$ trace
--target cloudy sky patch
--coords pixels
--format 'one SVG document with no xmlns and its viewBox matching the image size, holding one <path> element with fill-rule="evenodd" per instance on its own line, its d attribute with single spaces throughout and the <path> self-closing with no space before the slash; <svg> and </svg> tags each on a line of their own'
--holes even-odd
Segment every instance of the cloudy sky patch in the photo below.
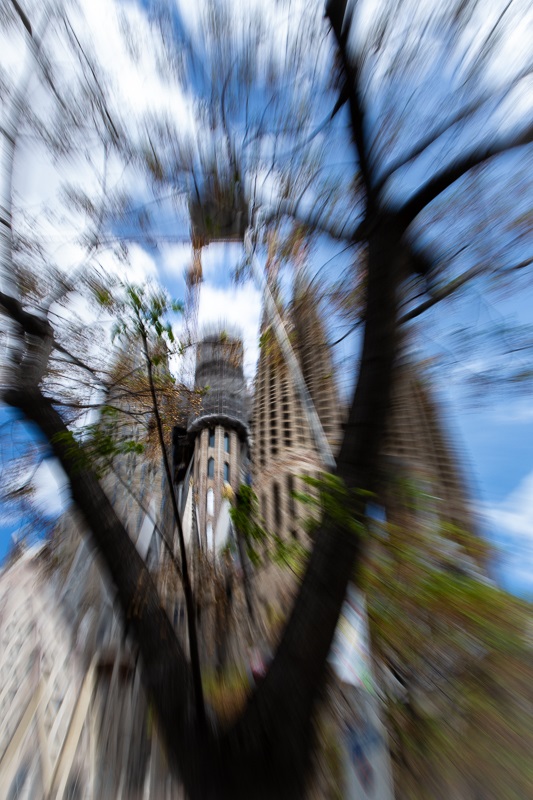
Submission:
<svg viewBox="0 0 533 800">
<path fill-rule="evenodd" d="M 533 597 L 533 470 L 523 478 L 516 488 L 509 493 L 501 503 L 494 504 L 486 503 L 479 507 L 480 514 L 492 530 L 495 543 L 500 552 L 501 562 L 500 566 L 505 582 L 509 588 L 526 596 Z"/>
</svg>

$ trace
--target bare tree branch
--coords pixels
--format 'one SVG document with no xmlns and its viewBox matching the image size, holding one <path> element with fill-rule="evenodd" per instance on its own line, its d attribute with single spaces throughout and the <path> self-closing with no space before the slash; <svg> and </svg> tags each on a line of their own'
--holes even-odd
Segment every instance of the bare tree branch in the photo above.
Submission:
<svg viewBox="0 0 533 800">
<path fill-rule="evenodd" d="M 348 50 L 348 40 L 351 24 L 351 11 L 347 11 L 347 0 L 329 0 L 326 6 L 325 16 L 329 19 L 335 36 L 342 65 L 343 75 L 345 83 L 340 94 L 340 98 L 346 97 L 349 105 L 352 134 L 357 153 L 362 181 L 366 194 L 367 214 L 375 208 L 376 202 L 376 196 L 373 176 L 369 158 L 369 145 L 365 128 L 365 111 L 363 101 L 360 92 L 360 66 L 358 57 L 353 57 Z"/>
<path fill-rule="evenodd" d="M 533 142 L 533 123 L 521 133 L 509 134 L 498 139 L 490 144 L 480 145 L 465 155 L 458 158 L 451 164 L 439 172 L 425 184 L 402 206 L 397 215 L 405 229 L 418 215 L 421 211 L 443 192 L 472 169 L 496 156 Z"/>
<path fill-rule="evenodd" d="M 421 303 L 413 309 L 405 314 L 400 319 L 400 324 L 403 324 L 417 317 L 444 299 L 450 296 L 461 287 L 470 281 L 488 271 L 487 265 L 476 265 L 464 273 L 435 291 L 432 294 L 427 300 Z M 522 260 L 508 269 L 517 271 L 525 268 L 533 263 L 533 257 Z"/>
<path fill-rule="evenodd" d="M 176 557 L 173 549 L 164 532 L 158 524 L 147 507 L 143 503 L 139 497 L 132 491 L 131 487 L 122 477 L 120 473 L 110 461 L 109 466 L 113 474 L 145 515 L 154 524 L 154 529 L 159 535 L 167 553 L 169 556 L 179 578 L 183 579 L 181 567 Z"/>
<path fill-rule="evenodd" d="M 0 305 L 8 316 L 13 320 L 20 325 L 23 330 L 28 334 L 36 336 L 45 336 L 50 334 L 51 330 L 50 323 L 43 317 L 38 316 L 34 313 L 30 313 L 24 310 L 22 305 L 16 298 L 0 291 Z"/>
<path fill-rule="evenodd" d="M 403 315 L 400 319 L 400 324 L 403 324 L 419 316 L 442 300 L 451 295 L 458 289 L 474 278 L 477 277 L 485 271 L 486 267 L 483 265 L 476 265 L 441 288 L 433 292 L 431 297 L 408 312 Z"/>
<path fill-rule="evenodd" d="M 99 377 L 98 371 L 82 361 L 61 344 L 54 340 L 54 349 L 66 356 L 69 362 L 83 370 L 90 372 L 94 377 Z"/>
<path fill-rule="evenodd" d="M 265 222 L 267 223 L 284 216 L 289 217 L 312 231 L 317 231 L 324 234 L 337 241 L 346 242 L 350 242 L 354 240 L 354 231 L 350 220 L 339 221 L 334 217 L 331 219 L 326 219 L 320 214 L 311 212 L 307 212 L 300 208 L 300 204 L 286 200 L 280 200 L 277 204 L 275 209 L 265 216 Z"/>
<path fill-rule="evenodd" d="M 431 129 L 429 133 L 421 139 L 419 143 L 406 154 L 399 157 L 388 166 L 385 172 L 376 183 L 376 191 L 381 192 L 385 184 L 396 171 L 410 163 L 458 123 L 471 117 L 493 98 L 494 90 L 482 94 L 475 102 L 459 109 L 456 113 L 440 124 Z M 520 82 L 531 74 L 533 70 L 533 65 L 530 64 L 516 76 L 503 90 L 498 102 L 501 103 L 516 86 Z"/>
<path fill-rule="evenodd" d="M 11 2 L 28 33 L 30 37 L 34 38 L 33 37 L 33 33 L 31 25 L 29 20 L 27 16 L 17 1 L 18 0 L 11 0 Z"/>
</svg>

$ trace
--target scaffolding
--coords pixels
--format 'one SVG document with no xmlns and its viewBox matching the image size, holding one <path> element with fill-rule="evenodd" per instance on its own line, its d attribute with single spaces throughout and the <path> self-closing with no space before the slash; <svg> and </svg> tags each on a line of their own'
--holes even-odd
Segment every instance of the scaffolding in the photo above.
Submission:
<svg viewBox="0 0 533 800">
<path fill-rule="evenodd" d="M 236 331 L 229 332 L 225 329 L 216 329 L 205 333 L 197 347 L 195 381 L 195 389 L 205 392 L 200 407 L 191 417 L 189 423 L 189 430 L 195 432 L 205 427 L 220 424 L 233 428 L 244 436 L 248 436 L 248 407 L 246 385 L 243 370 L 243 343 Z"/>
</svg>

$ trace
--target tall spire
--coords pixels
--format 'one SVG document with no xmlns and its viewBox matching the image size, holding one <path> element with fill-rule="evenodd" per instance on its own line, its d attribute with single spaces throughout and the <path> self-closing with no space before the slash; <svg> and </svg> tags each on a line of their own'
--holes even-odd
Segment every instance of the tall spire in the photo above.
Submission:
<svg viewBox="0 0 533 800">
<path fill-rule="evenodd" d="M 184 358 L 184 382 L 189 388 L 193 388 L 194 380 L 196 346 L 198 338 L 198 319 L 200 292 L 200 287 L 203 277 L 201 258 L 201 248 L 198 242 L 193 242 L 193 256 L 190 264 L 185 271 L 186 293 L 184 322 L 186 351 Z"/>
<path fill-rule="evenodd" d="M 326 437 L 334 455 L 340 446 L 341 428 L 341 412 L 332 359 L 323 320 L 320 311 L 320 299 L 316 284 L 309 279 L 305 263 L 306 253 L 303 246 L 296 261 L 294 295 L 291 312 L 295 335 L 295 347 L 305 381 Z"/>
</svg>

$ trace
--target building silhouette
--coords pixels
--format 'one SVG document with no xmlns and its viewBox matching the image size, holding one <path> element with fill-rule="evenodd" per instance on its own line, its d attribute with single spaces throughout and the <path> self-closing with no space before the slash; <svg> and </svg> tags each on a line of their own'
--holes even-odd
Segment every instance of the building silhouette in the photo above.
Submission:
<svg viewBox="0 0 533 800">
<path fill-rule="evenodd" d="M 474 530 L 475 525 L 469 505 L 468 483 L 455 446 L 442 421 L 443 412 L 420 365 L 402 351 L 394 369 L 391 405 L 382 453 L 382 482 L 376 499 L 392 522 L 401 513 L 405 522 L 401 485 L 432 499 L 435 526 L 447 524 Z M 269 529 L 284 536 L 300 534 L 307 510 L 292 498 L 294 491 L 311 491 L 302 481 L 303 476 L 316 476 L 326 470 L 298 395 L 295 378 L 283 358 L 270 321 L 264 315 L 261 328 L 262 345 L 255 379 L 252 423 L 253 433 L 253 475 L 263 520 Z M 340 400 L 332 356 L 327 339 L 317 284 L 307 278 L 304 266 L 300 262 L 296 270 L 292 299 L 283 307 L 277 302 L 306 386 L 333 454 L 337 453 L 341 443 L 343 423 L 348 410 Z M 275 269 L 268 272 L 271 292 L 278 296 Z"/>
<path fill-rule="evenodd" d="M 183 797 L 179 783 L 169 776 L 164 753 L 144 697 L 133 645 L 124 634 L 124 622 L 114 607 L 113 594 L 80 517 L 73 508 L 63 516 L 52 542 L 22 554 L 0 577 L 0 717 L 3 721 L 0 742 L 0 796 L 8 798 L 93 798 L 133 800 L 149 797 L 170 799 Z M 319 475 L 324 468 L 299 397 L 294 377 L 283 358 L 269 319 L 262 317 L 261 346 L 251 410 L 243 373 L 243 345 L 237 333 L 216 328 L 203 335 L 196 352 L 195 385 L 202 397 L 187 419 L 176 403 L 173 440 L 175 487 L 189 551 L 202 553 L 207 566 L 192 571 L 196 587 L 202 582 L 204 612 L 200 632 L 201 655 L 204 667 L 214 660 L 212 643 L 224 622 L 216 615 L 218 586 L 227 592 L 230 569 L 225 554 L 234 536 L 229 511 L 235 492 L 252 477 L 264 526 L 282 539 L 307 542 L 304 522 L 310 513 L 293 495 L 299 491 L 310 492 L 302 478 Z M 399 474 L 419 483 L 435 499 L 435 516 L 459 525 L 469 518 L 466 495 L 455 456 L 439 422 L 439 412 L 415 365 L 403 362 L 396 372 L 392 414 L 383 454 L 390 476 L 379 498 L 390 520 L 406 516 L 401 497 L 392 487 Z M 118 458 L 104 481 L 105 490 L 157 583 L 164 604 L 177 632 L 184 639 L 185 619 L 182 590 L 166 550 L 175 546 L 175 530 L 165 477 L 157 459 L 132 452 Z M 309 392 L 331 448 L 335 451 L 341 441 L 343 416 L 316 289 L 301 267 L 294 283 L 294 297 L 285 309 L 277 302 Z M 271 565 L 258 582 L 258 595 L 266 605 L 293 580 Z M 246 628 L 235 623 L 226 638 L 235 644 Z M 232 614 L 245 604 L 234 582 Z"/>
<path fill-rule="evenodd" d="M 468 480 L 450 436 L 443 424 L 443 413 L 433 392 L 419 365 L 405 358 L 397 366 L 394 378 L 394 386 L 388 428 L 383 449 L 383 461 L 386 479 L 382 500 L 388 508 L 389 516 L 395 516 L 395 500 L 398 496 L 398 479 L 408 481 L 433 499 L 435 510 L 442 522 L 474 531 L 475 525 L 469 504 Z"/>
</svg>

